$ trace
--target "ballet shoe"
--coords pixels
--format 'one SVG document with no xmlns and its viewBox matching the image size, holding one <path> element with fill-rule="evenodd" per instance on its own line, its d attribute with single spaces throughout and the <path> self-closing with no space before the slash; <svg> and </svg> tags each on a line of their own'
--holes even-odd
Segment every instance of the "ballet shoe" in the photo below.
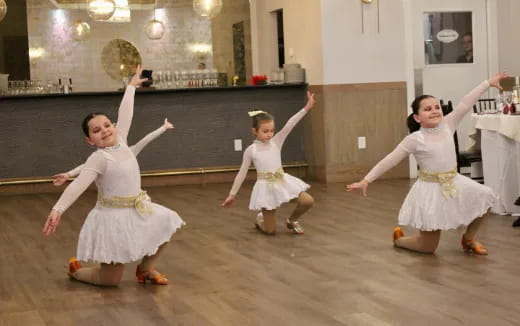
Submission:
<svg viewBox="0 0 520 326">
<path fill-rule="evenodd" d="M 472 252 L 479 255 L 488 255 L 488 251 L 487 251 L 486 247 L 474 240 L 466 240 L 463 234 L 461 241 L 462 248 L 467 252 Z"/>
<path fill-rule="evenodd" d="M 154 270 L 152 271 L 141 271 L 138 264 L 136 270 L 136 274 L 137 282 L 145 285 L 148 280 L 151 284 L 158 285 L 167 285 L 169 284 L 169 280 L 167 279 L 166 275 L 160 273 Z"/>
<path fill-rule="evenodd" d="M 393 230 L 393 240 L 394 242 L 400 238 L 404 236 L 404 232 L 402 230 L 399 226 L 396 226 Z"/>
<path fill-rule="evenodd" d="M 288 229 L 292 230 L 294 234 L 302 235 L 304 234 L 304 230 L 298 221 L 290 221 L 288 218 L 286 221 L 286 225 Z"/>
<path fill-rule="evenodd" d="M 76 257 L 70 257 L 68 261 L 68 275 L 71 276 L 76 273 L 76 271 L 82 268 L 80 261 L 75 258 Z"/>
</svg>

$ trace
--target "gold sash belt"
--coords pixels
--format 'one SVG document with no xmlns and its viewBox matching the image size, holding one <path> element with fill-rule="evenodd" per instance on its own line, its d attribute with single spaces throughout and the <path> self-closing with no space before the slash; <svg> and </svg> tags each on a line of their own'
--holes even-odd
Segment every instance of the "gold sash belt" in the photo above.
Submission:
<svg viewBox="0 0 520 326">
<path fill-rule="evenodd" d="M 453 182 L 454 177 L 458 174 L 456 168 L 445 172 L 435 173 L 431 172 L 427 172 L 420 170 L 419 173 L 419 179 L 428 182 L 435 182 L 441 184 L 441 190 L 443 194 L 446 198 L 450 197 L 450 196 L 454 198 L 456 196 L 457 190 Z"/>
<path fill-rule="evenodd" d="M 266 180 L 267 182 L 271 184 L 275 182 L 279 182 L 283 181 L 284 175 L 284 171 L 282 167 L 281 167 L 274 172 L 257 172 L 257 178 L 262 180 Z"/>
<path fill-rule="evenodd" d="M 140 215 L 143 216 L 151 213 L 152 211 L 151 203 L 150 198 L 145 191 L 141 191 L 138 195 L 125 197 L 123 196 L 107 197 L 103 197 L 102 193 L 98 193 L 98 203 L 102 206 L 110 208 L 135 208 Z"/>
</svg>

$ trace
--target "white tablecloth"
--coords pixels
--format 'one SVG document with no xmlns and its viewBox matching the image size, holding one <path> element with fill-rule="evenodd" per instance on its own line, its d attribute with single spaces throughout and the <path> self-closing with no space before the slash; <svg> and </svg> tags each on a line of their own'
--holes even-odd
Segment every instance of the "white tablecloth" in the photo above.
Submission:
<svg viewBox="0 0 520 326">
<path fill-rule="evenodd" d="M 490 211 L 500 214 L 516 214 L 520 213 L 520 206 L 515 206 L 514 202 L 520 195 L 520 116 L 501 115 L 492 114 L 488 115 L 473 115 L 472 117 L 475 127 L 481 130 L 481 145 L 483 164 L 484 183 L 496 191 L 500 198 L 496 205 Z"/>
</svg>

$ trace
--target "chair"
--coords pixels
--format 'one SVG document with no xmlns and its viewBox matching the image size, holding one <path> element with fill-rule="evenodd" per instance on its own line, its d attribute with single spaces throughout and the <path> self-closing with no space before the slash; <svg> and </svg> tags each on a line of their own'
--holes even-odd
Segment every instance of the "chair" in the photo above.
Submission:
<svg viewBox="0 0 520 326">
<path fill-rule="evenodd" d="M 457 160 L 457 170 L 460 174 L 461 167 L 471 167 L 472 163 L 482 162 L 482 157 L 480 149 L 476 150 L 464 151 L 460 151 L 457 132 L 455 130 L 454 134 L 454 138 L 455 148 Z M 444 104 L 443 100 L 440 100 L 441 108 L 442 106 L 443 115 L 447 115 L 453 111 L 452 101 L 448 101 L 448 103 Z M 475 178 L 471 178 L 483 184 L 483 177 L 477 177 Z"/>
<path fill-rule="evenodd" d="M 495 99 L 479 99 L 477 103 L 473 106 L 473 110 L 475 114 L 482 114 L 488 112 L 496 112 L 497 106 L 496 108 L 496 103 Z"/>
</svg>

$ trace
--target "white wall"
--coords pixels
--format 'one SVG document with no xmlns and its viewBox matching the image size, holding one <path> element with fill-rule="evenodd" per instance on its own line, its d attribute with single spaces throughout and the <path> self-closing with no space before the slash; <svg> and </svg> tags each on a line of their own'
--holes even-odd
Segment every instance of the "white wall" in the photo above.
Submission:
<svg viewBox="0 0 520 326">
<path fill-rule="evenodd" d="M 372 4 L 363 4 L 359 1 L 347 0 L 321 0 L 323 55 L 323 64 L 324 84 L 364 83 L 373 82 L 406 81 L 406 51 L 404 19 L 404 10 L 402 0 L 384 1 L 374 0 Z M 379 2 L 379 33 L 378 30 L 378 15 L 377 4 Z M 364 32 L 362 32 L 362 19 L 364 23 Z"/>
<path fill-rule="evenodd" d="M 516 0 L 498 0 L 497 5 L 498 45 L 498 69 L 507 71 L 511 75 L 516 76 L 520 75 L 520 62 L 519 58 L 520 48 L 520 19 L 518 19 L 518 15 L 520 12 L 520 1 Z"/>
<path fill-rule="evenodd" d="M 285 63 L 300 63 L 306 70 L 307 82 L 311 84 L 322 84 L 323 78 L 323 67 L 321 33 L 322 25 L 320 11 L 320 0 L 251 0 L 251 18 L 253 58 L 253 74 L 265 74 L 269 76 L 272 70 L 278 67 L 278 58 L 276 50 L 277 46 L 276 39 L 277 34 L 275 17 L 272 12 L 279 9 L 283 9 L 284 21 Z M 288 56 L 292 48 L 293 57 Z"/>
</svg>

